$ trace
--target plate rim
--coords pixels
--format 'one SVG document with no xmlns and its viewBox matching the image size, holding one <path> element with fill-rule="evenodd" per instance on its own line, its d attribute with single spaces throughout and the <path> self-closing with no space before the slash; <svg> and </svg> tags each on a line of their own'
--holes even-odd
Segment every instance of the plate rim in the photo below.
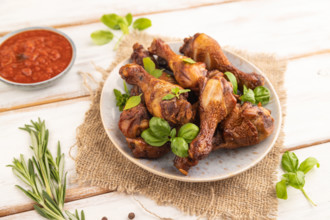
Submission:
<svg viewBox="0 0 330 220">
<path fill-rule="evenodd" d="M 205 178 L 200 178 L 192 177 L 188 178 L 185 176 L 177 176 L 165 173 L 154 169 L 140 162 L 139 163 L 139 158 L 135 158 L 130 155 L 123 150 L 115 140 L 113 140 L 110 134 L 110 130 L 106 126 L 103 116 L 102 104 L 104 100 L 104 87 L 113 70 L 110 73 L 104 82 L 103 87 L 101 92 L 100 103 L 100 114 L 103 127 L 108 137 L 113 144 L 119 152 L 123 155 L 129 160 L 138 166 L 156 175 L 167 178 L 183 182 L 212 182 L 216 181 L 230 178 L 246 171 L 250 169 L 259 163 L 270 151 L 274 146 L 279 136 L 280 132 L 282 128 L 282 109 L 280 100 L 274 87 L 266 75 L 257 67 L 251 62 L 239 55 L 227 49 L 222 48 L 222 50 L 242 60 L 250 65 L 255 69 L 257 73 L 263 75 L 266 81 L 274 92 L 275 100 L 278 103 L 279 109 L 278 129 L 277 130 L 270 145 L 263 154 L 259 154 L 261 155 L 249 165 L 235 172 L 232 172 L 225 175 Z M 129 57 L 116 65 L 113 69 L 128 61 Z M 172 41 L 166 43 L 170 44 L 183 43 L 180 41 Z"/>
</svg>

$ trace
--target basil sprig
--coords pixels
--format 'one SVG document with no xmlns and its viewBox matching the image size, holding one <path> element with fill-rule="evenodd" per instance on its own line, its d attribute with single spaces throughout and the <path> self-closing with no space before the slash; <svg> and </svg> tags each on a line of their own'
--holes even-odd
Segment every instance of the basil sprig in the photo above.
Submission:
<svg viewBox="0 0 330 220">
<path fill-rule="evenodd" d="M 227 77 L 229 81 L 230 81 L 233 87 L 233 90 L 234 94 L 237 94 L 237 89 L 238 87 L 236 78 L 234 74 L 232 73 L 227 71 L 227 72 L 224 73 Z"/>
<path fill-rule="evenodd" d="M 143 64 L 146 71 L 151 75 L 157 78 L 159 78 L 162 74 L 164 70 L 165 69 L 156 69 L 156 65 L 155 64 L 151 59 L 150 57 L 146 57 L 144 58 L 143 59 Z"/>
<path fill-rule="evenodd" d="M 244 95 L 240 96 L 240 100 L 243 102 L 249 102 L 253 104 L 257 103 L 256 102 L 253 90 L 252 89 L 248 89 L 244 84 L 243 89 L 243 94 Z"/>
<path fill-rule="evenodd" d="M 140 30 L 141 31 L 148 28 L 152 26 L 151 20 L 150 20 L 146 18 L 140 18 L 136 20 L 135 21 L 133 24 L 133 28 L 136 29 Z"/>
<path fill-rule="evenodd" d="M 104 14 L 100 19 L 102 23 L 113 30 L 121 30 L 122 34 L 116 44 L 114 49 L 116 49 L 119 46 L 119 44 L 122 39 L 126 35 L 129 34 L 129 28 L 133 22 L 133 28 L 138 30 L 141 31 L 150 27 L 152 24 L 151 24 L 151 21 L 148 19 L 147 18 L 139 18 L 139 19 L 137 19 L 133 22 L 133 17 L 131 13 L 128 13 L 126 16 L 120 16 L 114 13 L 111 13 L 111 14 Z M 113 38 L 114 35 L 110 30 L 98 30 L 98 31 L 96 31 L 91 34 L 91 37 L 94 43 L 98 45 L 103 45 L 109 43 Z"/>
<path fill-rule="evenodd" d="M 259 86 L 257 87 L 253 90 L 255 98 L 256 104 L 261 103 L 263 105 L 265 105 L 269 103 L 270 97 L 270 92 L 267 88 L 262 86 Z"/>
<path fill-rule="evenodd" d="M 175 127 L 172 129 L 167 121 L 158 117 L 152 117 L 149 123 L 149 128 L 142 132 L 141 136 L 149 145 L 153 146 L 158 147 L 162 146 L 169 141 L 171 142 L 171 149 L 174 154 L 180 157 L 188 157 L 188 150 L 189 148 L 188 144 L 199 134 L 199 127 L 192 123 L 188 123 L 182 126 L 177 134 Z"/>
<path fill-rule="evenodd" d="M 142 92 L 140 95 L 128 97 L 130 98 L 128 99 L 124 108 L 124 110 L 127 110 L 132 108 L 140 104 L 141 102 L 141 98 Z"/>
<path fill-rule="evenodd" d="M 197 63 L 195 62 L 197 61 L 192 60 L 194 59 L 188 58 L 183 58 L 182 60 L 186 63 L 193 64 Z"/>
<path fill-rule="evenodd" d="M 177 87 L 171 89 L 171 93 L 168 94 L 163 97 L 162 100 L 170 100 L 174 98 L 175 97 L 177 97 L 179 100 L 179 96 L 183 93 L 186 93 L 192 91 L 189 89 L 183 89 L 181 90 Z"/>
<path fill-rule="evenodd" d="M 112 40 L 114 36 L 112 32 L 108 30 L 99 30 L 97 31 L 96 31 L 92 33 L 91 32 L 91 37 L 94 43 L 98 45 L 103 45 L 108 43 Z"/>
<path fill-rule="evenodd" d="M 244 84 L 243 87 L 243 95 L 239 97 L 242 102 L 249 102 L 253 104 L 257 104 L 262 103 L 260 104 L 265 105 L 269 103 L 270 97 L 270 92 L 266 87 L 260 86 L 256 87 L 254 90 L 247 88 Z M 224 74 L 226 75 L 228 79 L 231 83 L 233 87 L 233 90 L 234 94 L 237 94 L 238 84 L 237 85 L 237 80 L 234 74 L 230 72 L 225 72 Z"/>
<path fill-rule="evenodd" d="M 121 93 L 119 90 L 115 89 L 113 91 L 116 98 L 116 105 L 119 109 L 120 111 L 127 110 L 136 106 L 140 104 L 141 102 L 141 96 L 142 94 L 135 96 L 130 96 L 126 83 L 125 82 L 125 81 L 123 82 L 125 93 Z"/>
<path fill-rule="evenodd" d="M 125 81 L 123 82 L 124 86 L 125 93 L 121 93 L 119 90 L 115 89 L 113 91 L 116 98 L 116 106 L 120 109 L 118 110 L 123 111 L 124 108 L 128 99 L 129 99 L 130 95 L 126 85 Z"/>
<path fill-rule="evenodd" d="M 262 103 L 260 104 L 265 105 L 269 103 L 270 98 L 270 94 L 269 90 L 265 87 L 261 86 L 256 87 L 254 90 L 250 89 L 248 89 L 244 84 L 243 89 L 243 95 L 239 97 L 242 102 L 249 102 L 253 104 L 257 104 Z"/>
<path fill-rule="evenodd" d="M 282 165 L 283 170 L 287 173 L 282 174 L 282 179 L 276 185 L 276 193 L 278 198 L 287 200 L 287 186 L 291 186 L 302 191 L 302 192 L 306 198 L 312 205 L 316 206 L 316 205 L 308 196 L 303 188 L 305 184 L 305 174 L 311 170 L 315 165 L 319 167 L 320 165 L 317 160 L 313 157 L 310 157 L 306 159 L 298 166 L 299 165 L 299 161 L 296 155 L 292 152 L 287 151 L 283 154 L 281 163 Z"/>
</svg>

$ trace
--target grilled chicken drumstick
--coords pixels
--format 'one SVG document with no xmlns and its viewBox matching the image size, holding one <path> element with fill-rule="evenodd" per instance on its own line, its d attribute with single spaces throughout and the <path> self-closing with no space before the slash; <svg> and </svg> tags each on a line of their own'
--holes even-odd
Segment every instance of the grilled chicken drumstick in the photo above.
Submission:
<svg viewBox="0 0 330 220">
<path fill-rule="evenodd" d="M 119 72 L 121 76 L 126 82 L 130 84 L 139 86 L 141 88 L 148 111 L 154 116 L 162 118 L 174 124 L 183 124 L 187 123 L 193 119 L 194 115 L 191 104 L 186 100 L 188 94 L 184 93 L 180 94 L 179 99 L 175 97 L 169 100 L 163 100 L 163 97 L 172 92 L 172 89 L 176 88 L 183 89 L 182 87 L 173 84 L 156 78 L 149 74 L 144 70 L 142 66 L 135 64 L 126 64 L 125 66 L 121 67 Z"/>
<path fill-rule="evenodd" d="M 185 38 L 183 46 L 180 48 L 180 52 L 186 56 L 190 57 L 196 61 L 203 62 L 205 63 L 208 70 L 212 70 L 216 69 L 222 72 L 228 71 L 233 73 L 236 77 L 239 88 L 242 89 L 244 84 L 249 88 L 254 89 L 255 87 L 264 85 L 264 77 L 256 73 L 250 73 L 248 74 L 241 71 L 232 65 L 224 54 L 219 44 L 212 38 L 205 34 L 196 33 L 193 37 Z"/>
<path fill-rule="evenodd" d="M 269 110 L 263 107 L 259 106 L 253 106 L 250 102 L 245 102 L 243 105 L 237 104 L 233 110 L 224 121 L 220 124 L 219 129 L 220 133 L 220 137 L 215 136 L 213 140 L 214 149 L 224 148 L 229 149 L 234 149 L 240 147 L 251 146 L 259 143 L 265 139 L 273 132 L 274 128 L 274 120 Z"/>
<path fill-rule="evenodd" d="M 254 145 L 259 143 L 265 139 L 273 132 L 274 128 L 274 119 L 270 114 L 269 110 L 260 106 L 254 106 L 250 103 L 246 102 L 243 105 L 237 104 L 229 115 L 221 123 L 218 127 L 215 134 L 212 139 L 212 151 L 219 149 L 235 149 L 240 147 L 244 147 Z M 188 170 L 193 166 L 197 165 L 198 161 L 190 158 L 185 158 L 175 157 L 174 162 L 174 166 L 182 173 L 186 175 L 188 174 Z"/>
<path fill-rule="evenodd" d="M 232 85 L 224 78 L 222 73 L 219 72 L 214 74 L 211 78 L 201 80 L 201 90 L 199 99 L 200 107 L 199 105 L 200 123 L 200 131 L 197 137 L 190 143 L 189 154 L 189 158 L 200 160 L 207 156 L 212 150 L 212 138 L 217 127 L 218 123 L 220 123 L 232 110 L 234 108 L 237 101 L 233 93 Z"/>
<path fill-rule="evenodd" d="M 155 64 L 158 69 L 158 62 L 156 61 L 151 53 L 144 49 L 144 48 L 141 44 L 137 43 L 136 42 L 133 46 L 133 52 L 131 55 L 131 61 L 144 67 L 143 60 L 143 58 L 149 57 Z M 163 71 L 162 75 L 159 78 L 159 79 L 164 80 L 171 83 L 176 84 L 178 84 L 177 83 L 174 77 L 164 71 Z"/>
<path fill-rule="evenodd" d="M 124 109 L 120 115 L 120 120 L 119 118 L 118 126 L 121 131 L 124 135 L 125 137 L 132 138 L 139 137 L 143 130 L 147 129 L 149 126 L 149 122 L 150 118 L 146 107 L 143 99 L 142 99 L 140 104 L 130 109 L 125 110 Z M 131 89 L 130 94 L 131 96 L 135 96 L 140 94 L 143 92 L 136 86 L 135 86 Z"/>
<path fill-rule="evenodd" d="M 132 108 L 127 110 L 123 110 L 120 116 L 120 119 L 118 123 L 119 128 L 126 138 L 128 146 L 131 150 L 134 157 L 139 158 L 148 158 L 153 159 L 158 158 L 170 151 L 170 144 L 166 144 L 160 147 L 153 147 L 146 143 L 143 139 L 139 137 L 143 130 L 147 129 L 149 126 L 149 120 L 150 118 L 146 108 L 144 100 L 142 99 L 140 104 Z M 138 86 L 135 86 L 131 89 L 130 94 L 131 96 L 135 96 L 142 93 Z"/>
<path fill-rule="evenodd" d="M 150 47 L 148 48 L 149 52 L 165 59 L 168 63 L 168 65 L 173 72 L 174 76 L 176 80 L 181 86 L 185 88 L 189 88 L 195 91 L 199 91 L 198 81 L 201 77 L 205 77 L 207 75 L 207 71 L 204 63 L 196 62 L 198 63 L 191 64 L 183 61 L 183 59 L 188 58 L 184 56 L 174 53 L 170 47 L 170 46 L 160 39 L 154 39 Z"/>
<path fill-rule="evenodd" d="M 170 151 L 170 144 L 169 142 L 164 145 L 160 147 L 155 147 L 148 144 L 141 138 L 140 137 L 138 138 L 133 139 L 131 138 L 126 138 L 126 140 L 128 144 L 128 146 L 131 150 L 135 158 L 144 158 L 155 159 L 160 157 L 164 155 Z"/>
</svg>

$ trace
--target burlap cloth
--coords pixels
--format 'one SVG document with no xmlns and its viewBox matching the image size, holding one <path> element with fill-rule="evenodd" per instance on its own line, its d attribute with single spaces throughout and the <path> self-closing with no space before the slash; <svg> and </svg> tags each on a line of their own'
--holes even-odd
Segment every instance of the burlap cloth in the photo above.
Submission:
<svg viewBox="0 0 330 220">
<path fill-rule="evenodd" d="M 279 150 L 282 145 L 284 136 L 282 130 L 275 145 L 268 155 L 257 165 L 245 172 L 229 179 L 207 183 L 188 183 L 167 179 L 153 174 L 137 166 L 121 155 L 109 139 L 103 127 L 100 116 L 100 94 L 102 90 L 103 82 L 92 96 L 92 103 L 90 108 L 86 113 L 84 123 L 77 128 L 77 139 L 78 153 L 76 159 L 76 170 L 79 180 L 88 184 L 131 194 L 136 193 L 144 195 L 154 200 L 160 205 L 172 205 L 189 214 L 219 219 L 274 219 L 277 215 L 277 207 L 278 203 L 275 191 L 276 171 L 279 165 Z M 286 62 L 267 54 L 252 54 L 230 48 L 231 50 L 255 64 L 266 74 L 274 86 L 280 98 L 283 113 L 286 96 L 283 84 Z M 133 33 L 124 39 L 117 51 L 117 57 L 106 72 L 110 72 L 119 62 L 131 55 L 133 43 L 139 42 L 146 46 L 149 45 L 154 36 L 143 34 Z M 164 41 L 170 39 L 163 37 Z"/>
</svg>

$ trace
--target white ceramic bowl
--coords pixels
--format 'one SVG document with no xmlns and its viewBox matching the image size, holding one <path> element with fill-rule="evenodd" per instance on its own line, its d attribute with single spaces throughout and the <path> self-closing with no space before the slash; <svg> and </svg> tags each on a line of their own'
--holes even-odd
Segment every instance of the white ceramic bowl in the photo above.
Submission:
<svg viewBox="0 0 330 220">
<path fill-rule="evenodd" d="M 198 165 L 190 169 L 187 177 L 180 173 L 173 165 L 174 154 L 170 152 L 163 157 L 155 160 L 134 158 L 130 150 L 127 145 L 125 138 L 118 127 L 120 112 L 116 106 L 116 100 L 112 89 L 118 89 L 124 92 L 123 81 L 119 74 L 119 68 L 129 62 L 127 60 L 118 65 L 110 74 L 105 83 L 102 91 L 100 105 L 101 116 L 104 127 L 110 139 L 116 147 L 124 156 L 137 165 L 153 173 L 164 177 L 181 181 L 194 182 L 205 182 L 219 180 L 228 178 L 243 172 L 254 166 L 264 158 L 274 145 L 279 134 L 282 117 L 279 99 L 273 87 L 268 79 L 259 69 L 249 62 L 241 57 L 227 50 L 223 50 L 225 54 L 233 65 L 239 69 L 246 72 L 255 72 L 264 76 L 266 80 L 265 86 L 270 90 L 271 97 L 269 102 L 265 107 L 271 110 L 275 123 L 274 132 L 266 139 L 257 145 L 231 150 L 225 150 L 221 149 L 213 152 L 205 159 L 200 161 Z M 170 43 L 171 48 L 177 53 L 179 53 L 179 48 L 183 42 L 177 42 L 175 43 Z"/>
</svg>

